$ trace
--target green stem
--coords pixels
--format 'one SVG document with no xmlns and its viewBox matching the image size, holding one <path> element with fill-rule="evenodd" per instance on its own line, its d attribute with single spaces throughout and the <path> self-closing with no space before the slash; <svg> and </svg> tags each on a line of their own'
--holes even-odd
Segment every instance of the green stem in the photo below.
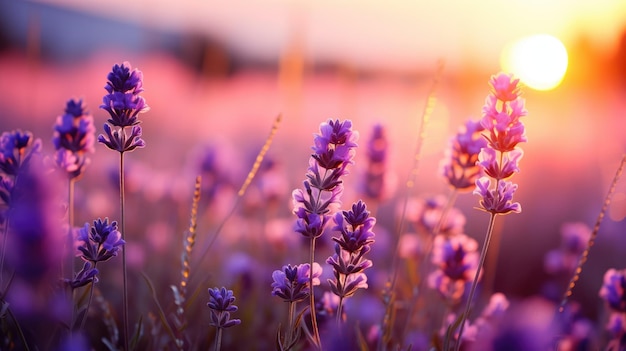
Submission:
<svg viewBox="0 0 626 351">
<path fill-rule="evenodd" d="M 95 276 L 90 285 L 90 290 L 88 299 L 84 314 L 83 315 L 80 326 L 80 330 L 83 330 L 84 328 L 87 317 L 88 311 L 90 307 L 92 300 L 95 282 Z M 96 268 L 96 264 L 94 261 L 94 269 Z"/>
<path fill-rule="evenodd" d="M 343 296 L 340 296 L 340 297 L 337 310 L 337 314 L 336 319 L 338 328 L 341 328 L 342 324 L 343 302 Z"/>
<path fill-rule="evenodd" d="M 126 244 L 122 246 L 123 285 L 123 328 L 124 350 L 129 351 L 129 328 L 128 305 L 127 272 L 126 249 Z M 126 242 L 124 211 L 124 199 L 125 195 L 124 186 L 124 153 L 120 151 L 120 223 L 120 227 L 122 239 Z M 124 133 L 123 128 L 121 133 Z"/>
<path fill-rule="evenodd" d="M 289 302 L 288 321 L 286 337 L 285 342 L 286 340 L 286 345 L 291 345 L 293 336 L 294 324 L 295 311 L 296 307 L 296 302 L 292 301 Z"/>
<path fill-rule="evenodd" d="M 311 237 L 310 244 L 310 271 L 309 275 L 310 299 L 310 311 L 311 319 L 314 341 L 315 345 L 318 350 L 322 350 L 321 343 L 316 317 L 315 302 L 313 280 L 314 271 L 313 266 L 314 262 L 315 242 L 316 237 Z"/>
<path fill-rule="evenodd" d="M 487 230 L 486 237 L 484 241 L 480 257 L 478 266 L 473 280 L 468 298 L 466 304 L 464 312 L 462 316 L 460 325 L 459 334 L 455 347 L 455 351 L 459 351 L 461 343 L 464 326 L 465 322 L 467 319 L 478 282 L 483 264 L 485 260 L 490 241 L 492 236 L 495 220 L 497 213 L 491 211 L 491 214 Z"/>
</svg>

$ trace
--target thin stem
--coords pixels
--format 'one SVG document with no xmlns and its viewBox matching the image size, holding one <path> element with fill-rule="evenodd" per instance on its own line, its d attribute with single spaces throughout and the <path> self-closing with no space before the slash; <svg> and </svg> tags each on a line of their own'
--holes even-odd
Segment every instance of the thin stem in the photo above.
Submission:
<svg viewBox="0 0 626 351">
<path fill-rule="evenodd" d="M 311 237 L 310 244 L 310 270 L 309 277 L 310 297 L 310 311 L 311 319 L 313 334 L 314 341 L 318 350 L 322 350 L 320 337 L 316 318 L 315 301 L 313 281 L 313 267 L 314 261 L 315 241 L 316 237 Z"/>
<path fill-rule="evenodd" d="M 497 213 L 492 212 L 490 218 L 487 230 L 486 237 L 484 241 L 481 253 L 478 266 L 473 280 L 468 298 L 466 304 L 464 312 L 462 316 L 460 326 L 459 333 L 455 347 L 455 351 L 459 351 L 461 343 L 464 326 L 466 320 L 470 310 L 471 305 L 475 292 L 476 288 L 483 264 L 485 260 L 487 252 L 488 247 L 491 240 L 495 220 Z"/>
<path fill-rule="evenodd" d="M 123 285 L 123 328 L 124 350 L 129 351 L 129 328 L 128 305 L 127 272 L 126 251 L 126 245 L 122 245 Z M 127 243 L 125 230 L 124 205 L 124 199 L 125 195 L 124 186 L 124 153 L 120 151 L 120 183 L 119 181 L 120 189 L 120 226 L 122 239 Z"/>
<path fill-rule="evenodd" d="M 30 349 L 26 340 L 26 338 L 21 327 L 20 326 L 15 316 L 11 310 L 10 306 L 8 309 L 7 307 L 7 312 L 13 320 L 18 332 L 20 339 L 22 342 L 26 351 L 29 351 Z"/>
<path fill-rule="evenodd" d="M 215 343 L 215 351 L 220 351 L 221 347 L 222 339 L 222 328 L 220 327 L 217 328 Z"/>
<path fill-rule="evenodd" d="M 74 179 L 69 176 L 68 185 L 68 223 L 67 246 L 68 254 L 67 256 L 69 272 L 69 279 L 73 279 L 75 275 L 74 264 L 73 260 L 74 258 L 74 254 L 73 250 L 74 246 L 73 230 L 74 212 Z M 71 310 L 71 316 L 70 327 L 69 332 L 70 338 L 72 337 L 73 329 L 73 325 L 75 318 L 75 309 L 72 302 L 70 300 Z M 63 262 L 61 259 L 61 272 L 63 278 L 64 272 Z M 69 298 L 73 301 L 73 293 L 71 293 Z"/>
<path fill-rule="evenodd" d="M 0 288 L 1 290 L 4 283 L 3 278 L 4 280 L 4 268 L 5 256 L 8 239 L 8 233 L 9 221 L 8 216 L 5 220 L 3 231 L 3 243 L 0 261 Z"/>
<path fill-rule="evenodd" d="M 296 302 L 292 301 L 289 302 L 288 321 L 286 339 L 285 338 L 286 342 L 287 345 L 291 345 L 293 336 L 294 322 L 296 306 Z"/>
<path fill-rule="evenodd" d="M 618 168 L 611 183 L 609 190 L 605 198 L 600 212 L 597 218 L 591 234 L 587 244 L 579 259 L 577 267 L 574 274 L 570 280 L 570 281 L 559 306 L 558 313 L 564 312 L 564 308 L 576 284 L 579 279 L 582 272 L 582 268 L 586 261 L 587 261 L 589 252 L 594 243 L 600 228 L 601 223 L 611 202 L 612 197 L 615 191 L 616 186 L 622 174 L 624 167 L 626 164 L 626 154 L 623 154 Z"/>
<path fill-rule="evenodd" d="M 71 274 L 70 279 L 74 277 L 75 273 L 74 264 L 74 254 L 73 250 L 74 244 L 73 232 L 74 220 L 74 186 L 75 182 L 74 178 L 70 177 L 68 183 L 68 236 L 67 240 L 68 250 L 68 266 Z M 63 267 L 61 267 L 61 271 L 63 274 Z"/>
<path fill-rule="evenodd" d="M 340 296 L 337 311 L 337 315 L 336 317 L 337 325 L 340 329 L 342 325 L 343 304 L 344 298 L 343 296 L 342 296 Z"/>
<path fill-rule="evenodd" d="M 450 193 L 445 206 L 443 209 L 439 219 L 430 236 L 430 239 L 427 244 L 427 248 L 423 255 L 422 263 L 418 268 L 418 285 L 413 289 L 413 293 L 408 307 L 407 320 L 403 329 L 400 341 L 404 342 L 406 336 L 411 325 L 411 320 L 415 307 L 417 306 L 419 294 L 422 290 L 424 281 L 423 277 L 428 271 L 429 266 L 428 266 L 430 254 L 432 250 L 434 237 L 439 234 L 449 212 L 452 208 L 456 200 L 458 193 L 457 189 L 455 187 Z"/>
<path fill-rule="evenodd" d="M 86 321 L 89 308 L 91 304 L 94 290 L 95 280 L 95 276 L 90 285 L 90 289 L 89 296 L 85 310 L 85 311 L 82 318 L 80 326 L 80 330 L 83 330 Z M 96 266 L 94 262 L 94 270 Z"/>
</svg>

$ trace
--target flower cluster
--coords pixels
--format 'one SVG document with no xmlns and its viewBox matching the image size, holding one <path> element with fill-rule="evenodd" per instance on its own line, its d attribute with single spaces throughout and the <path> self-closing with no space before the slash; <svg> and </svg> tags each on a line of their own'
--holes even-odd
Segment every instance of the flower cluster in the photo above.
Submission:
<svg viewBox="0 0 626 351">
<path fill-rule="evenodd" d="M 4 207 L 9 207 L 12 201 L 11 200 L 16 178 L 22 169 L 26 170 L 31 159 L 35 155 L 40 155 L 41 151 L 41 141 L 38 139 L 34 139 L 32 133 L 19 130 L 15 130 L 10 132 L 3 132 L 0 136 L 0 194 Z M 4 218 L 5 214 L 3 209 L 2 217 Z"/>
<path fill-rule="evenodd" d="M 273 281 L 271 285 L 272 289 L 272 295 L 277 296 L 283 299 L 287 302 L 299 302 L 309 297 L 310 291 L 309 283 L 311 272 L 310 265 L 307 263 L 293 266 L 289 265 L 283 266 L 281 270 L 275 270 L 272 275 Z M 318 263 L 314 263 L 312 272 L 313 276 L 313 286 L 320 285 L 320 277 L 322 273 L 322 268 Z"/>
<path fill-rule="evenodd" d="M 316 238 L 322 235 L 325 227 L 330 219 L 331 207 L 339 204 L 339 198 L 343 190 L 341 177 L 348 174 L 347 166 L 353 162 L 354 150 L 358 133 L 352 130 L 352 124 L 349 120 L 341 122 L 330 120 L 320 125 L 320 133 L 315 136 L 312 156 L 309 163 L 307 178 L 304 182 L 304 189 L 295 189 L 292 194 L 294 205 L 294 213 L 297 217 L 295 231 L 308 238 Z"/>
<path fill-rule="evenodd" d="M 136 69 L 132 70 L 129 62 L 125 62 L 121 65 L 115 64 L 107 77 L 108 81 L 105 87 L 108 93 L 103 98 L 103 104 L 99 107 L 105 110 L 109 113 L 110 117 L 104 125 L 104 130 L 107 135 L 98 135 L 98 141 L 104 144 L 111 149 L 121 153 L 144 147 L 146 143 L 141 139 L 142 129 L 139 125 L 138 114 L 150 110 L 144 99 L 144 98 L 138 95 L 143 91 L 143 76 L 142 72 Z M 125 127 L 132 127 L 130 135 L 126 135 Z M 120 128 L 114 131 L 111 126 Z"/>
<path fill-rule="evenodd" d="M 82 242 L 78 249 L 83 260 L 92 262 L 94 265 L 98 262 L 106 261 L 115 256 L 116 256 L 121 247 L 125 243 L 120 232 L 118 231 L 117 222 L 113 220 L 109 225 L 108 218 L 105 218 L 104 221 L 100 219 L 95 220 L 92 227 L 87 223 L 78 231 L 78 240 Z"/>
<path fill-rule="evenodd" d="M 467 190 L 474 186 L 477 178 L 482 174 L 482 169 L 477 163 L 479 154 L 482 148 L 487 145 L 486 140 L 482 137 L 481 133 L 484 129 L 480 122 L 469 120 L 466 123 L 450 141 L 450 147 L 447 149 L 445 158 L 442 165 L 442 172 L 448 183 L 455 189 L 460 191 Z"/>
<path fill-rule="evenodd" d="M 611 268 L 605 273 L 602 286 L 599 292 L 599 296 L 604 300 L 611 313 L 606 328 L 612 335 L 617 343 L 619 343 L 619 350 L 625 347 L 626 339 L 624 338 L 626 335 L 626 269 L 618 270 Z"/>
<path fill-rule="evenodd" d="M 547 253 L 544 260 L 544 265 L 546 272 L 553 274 L 561 273 L 572 274 L 578 265 L 579 258 L 585 249 L 591 236 L 591 229 L 585 223 L 579 222 L 570 222 L 562 225 L 561 230 L 561 243 L 560 247 Z"/>
<path fill-rule="evenodd" d="M 367 276 L 362 272 L 366 269 L 372 266 L 372 262 L 364 257 L 371 249 L 370 245 L 374 242 L 373 238 L 375 234 L 372 230 L 376 222 L 375 218 L 371 216 L 364 202 L 360 201 L 352 205 L 351 211 L 343 211 L 340 213 L 336 213 L 333 219 L 336 225 L 333 229 L 339 232 L 341 236 L 332 238 L 335 243 L 335 254 L 325 261 L 333 267 L 334 280 L 328 279 L 331 291 L 342 299 L 351 296 L 360 288 L 367 288 Z"/>
<path fill-rule="evenodd" d="M 490 81 L 492 88 L 491 94 L 486 98 L 486 102 L 483 108 L 483 116 L 480 122 L 485 131 L 484 135 L 488 145 L 482 149 L 478 157 L 478 163 L 483 169 L 487 176 L 480 177 L 476 182 L 475 194 L 481 197 L 480 203 L 481 209 L 494 214 L 504 214 L 512 212 L 521 212 L 521 204 L 512 202 L 513 195 L 518 185 L 506 180 L 519 170 L 518 164 L 524 152 L 516 146 L 519 142 L 526 142 L 525 128 L 520 118 L 527 114 L 524 105 L 524 101 L 520 96 L 519 79 L 515 79 L 510 75 L 501 73 L 492 77 Z M 492 188 L 492 178 L 496 182 Z"/>
<path fill-rule="evenodd" d="M 19 130 L 15 130 L 10 132 L 4 132 L 0 137 L 0 170 L 8 176 L 14 177 L 18 175 L 19 171 L 27 165 L 32 156 L 41 152 L 41 141 L 38 139 L 34 140 L 32 133 Z"/>
<path fill-rule="evenodd" d="M 125 243 L 120 232 L 118 231 L 117 222 L 113 220 L 109 225 L 108 218 L 94 220 L 92 227 L 87 222 L 83 227 L 78 230 L 77 238 L 79 243 L 78 250 L 78 254 L 85 262 L 82 269 L 77 273 L 73 279 L 66 279 L 65 283 L 73 289 L 86 285 L 91 282 L 95 283 L 98 281 L 97 276 L 99 272 L 96 267 L 97 263 L 106 261 L 116 255 Z"/>
<path fill-rule="evenodd" d="M 13 185 L 10 192 L 9 209 L 6 214 L 5 241 L 2 250 L 7 252 L 9 262 L 17 277 L 33 283 L 48 279 L 60 263 L 61 251 L 54 248 L 62 247 L 63 239 L 59 220 L 63 213 L 60 203 L 59 185 L 57 178 L 48 173 L 39 154 L 39 141 L 35 142 L 32 149 L 25 151 L 25 145 L 30 145 L 30 136 L 27 142 L 14 144 L 19 155 L 29 155 L 23 158 L 17 156 L 14 171 L 17 175 L 11 179 Z M 11 134 L 16 137 L 14 141 L 25 134 Z M 11 238 L 6 244 L 7 235 Z"/>
<path fill-rule="evenodd" d="M 232 290 L 228 290 L 224 287 L 220 288 L 214 287 L 216 288 L 209 288 L 208 292 L 210 296 L 209 301 L 207 304 L 211 311 L 210 317 L 212 321 L 209 323 L 219 329 L 232 327 L 241 323 L 240 319 L 230 319 L 230 313 L 237 311 L 238 307 L 234 304 L 235 298 Z"/>
<path fill-rule="evenodd" d="M 440 234 L 435 237 L 433 245 L 433 250 L 432 263 L 438 268 L 428 276 L 428 281 L 429 287 L 435 289 L 447 300 L 451 302 L 459 302 L 465 292 L 467 284 L 471 282 L 475 275 L 478 268 L 479 258 L 477 241 L 464 234 L 457 234 L 452 236 L 448 236 Z"/>
<path fill-rule="evenodd" d="M 385 197 L 386 185 L 388 181 L 386 177 L 387 168 L 386 170 L 388 143 L 384 126 L 380 124 L 375 124 L 370 138 L 367 143 L 366 152 L 368 162 L 366 171 L 364 175 L 362 190 L 363 194 L 369 198 L 380 200 Z"/>
<path fill-rule="evenodd" d="M 79 177 L 84 171 L 89 162 L 85 154 L 94 152 L 95 129 L 93 122 L 93 117 L 88 113 L 82 100 L 78 100 L 70 99 L 66 104 L 65 113 L 57 118 L 54 128 L 53 143 L 55 150 L 54 160 L 57 166 L 68 174 L 71 179 Z"/>
</svg>

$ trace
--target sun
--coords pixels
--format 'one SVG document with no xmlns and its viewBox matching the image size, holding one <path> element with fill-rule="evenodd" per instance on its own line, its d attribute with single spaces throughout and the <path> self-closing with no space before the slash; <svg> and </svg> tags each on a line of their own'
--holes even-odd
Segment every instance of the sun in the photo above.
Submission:
<svg viewBox="0 0 626 351">
<path fill-rule="evenodd" d="M 540 34 L 522 38 L 510 44 L 503 50 L 501 58 L 501 65 L 503 70 L 514 74 L 526 85 L 531 88 L 537 90 L 550 90 L 556 88 L 562 81 L 567 70 L 568 62 L 568 56 L 566 48 L 560 40 L 553 36 L 545 34 Z"/>
</svg>

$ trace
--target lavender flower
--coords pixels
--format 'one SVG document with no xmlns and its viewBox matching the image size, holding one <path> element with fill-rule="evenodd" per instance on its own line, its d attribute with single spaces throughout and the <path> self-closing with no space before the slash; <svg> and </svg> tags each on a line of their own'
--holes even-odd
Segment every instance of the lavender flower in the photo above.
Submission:
<svg viewBox="0 0 626 351">
<path fill-rule="evenodd" d="M 372 266 L 372 262 L 364 257 L 370 250 L 370 244 L 374 242 L 373 238 L 375 234 L 372 230 L 376 220 L 367 210 L 364 202 L 360 201 L 353 205 L 351 210 L 336 214 L 334 218 L 335 224 L 334 230 L 339 232 L 341 236 L 331 238 L 336 242 L 335 247 L 335 254 L 327 259 L 327 263 L 333 266 L 334 280 L 329 279 L 328 281 L 331 287 L 331 291 L 342 299 L 351 296 L 360 288 L 367 288 L 367 276 L 362 272 L 366 269 Z"/>
<path fill-rule="evenodd" d="M 227 328 L 241 324 L 241 319 L 230 319 L 230 312 L 235 312 L 239 308 L 233 304 L 235 298 L 232 290 L 228 290 L 224 287 L 220 288 L 214 287 L 216 288 L 209 288 L 208 290 L 210 297 L 209 301 L 207 304 L 211 311 L 211 320 L 210 324 L 218 328 Z"/>
<path fill-rule="evenodd" d="M 34 140 L 31 132 L 22 132 L 20 129 L 9 132 L 5 132 L 0 135 L 0 171 L 4 172 L 7 175 L 13 177 L 17 176 L 19 170 L 27 165 L 32 156 L 41 152 L 41 141 L 38 139 Z"/>
<path fill-rule="evenodd" d="M 476 180 L 482 173 L 482 169 L 477 165 L 478 155 L 483 147 L 488 144 L 481 134 L 484 128 L 479 122 L 469 120 L 450 141 L 450 146 L 446 152 L 446 156 L 442 166 L 442 173 L 450 185 L 454 188 L 461 191 L 469 189 L 474 185 Z"/>
<path fill-rule="evenodd" d="M 14 187 L 11 194 L 10 208 L 7 214 L 8 218 L 8 234 L 13 239 L 9 241 L 6 251 L 8 255 L 9 262 L 16 271 L 16 276 L 34 283 L 49 278 L 49 274 L 59 266 L 61 257 L 62 238 L 59 219 L 62 215 L 62 209 L 59 205 L 60 196 L 57 191 L 60 187 L 57 178 L 45 172 L 41 158 L 37 157 L 31 159 L 28 167 L 19 169 L 19 177 L 16 178 Z"/>
<path fill-rule="evenodd" d="M 295 230 L 306 237 L 316 238 L 322 235 L 325 226 L 329 220 L 331 207 L 339 204 L 339 198 L 343 190 L 341 177 L 348 174 L 346 167 L 353 162 L 354 153 L 353 149 L 357 146 L 356 141 L 358 133 L 352 130 L 352 125 L 350 121 L 339 122 L 330 120 L 320 125 L 320 133 L 315 136 L 313 149 L 314 153 L 311 158 L 307 174 L 307 178 L 304 182 L 304 190 L 300 189 L 293 190 L 294 212 L 298 218 Z"/>
<path fill-rule="evenodd" d="M 115 256 L 116 256 L 121 247 L 125 243 L 117 227 L 117 221 L 112 221 L 109 225 L 108 218 L 104 218 L 104 222 L 100 219 L 95 220 L 92 227 L 87 222 L 84 227 L 79 230 L 78 239 L 82 243 L 78 248 L 81 254 L 81 258 L 87 261 L 93 262 L 95 267 L 96 262 L 106 261 Z"/>
<path fill-rule="evenodd" d="M 105 87 L 108 93 L 103 99 L 103 104 L 99 107 L 109 113 L 110 117 L 107 121 L 109 123 L 104 125 L 105 135 L 98 135 L 98 141 L 104 144 L 109 148 L 117 151 L 121 153 L 144 147 L 145 143 L 141 138 L 142 130 L 139 124 L 138 114 L 150 110 L 144 99 L 144 98 L 138 95 L 143 91 L 143 76 L 142 72 L 136 69 L 131 71 L 131 66 L 127 61 L 121 65 L 115 64 L 112 70 L 107 76 L 108 81 Z M 128 137 L 125 132 L 125 127 L 131 127 L 131 133 Z M 113 130 L 111 126 L 118 127 L 118 130 Z"/>
<path fill-rule="evenodd" d="M 458 302 L 465 292 L 465 287 L 474 277 L 478 268 L 478 245 L 476 241 L 464 234 L 459 234 L 452 236 L 447 236 L 439 234 L 434 238 L 432 263 L 437 267 L 437 270 L 431 273 L 428 278 L 429 287 L 435 289 L 445 298 L 453 302 Z"/>
<path fill-rule="evenodd" d="M 514 183 L 502 180 L 496 180 L 497 187 L 491 191 L 491 180 L 486 177 L 481 177 L 476 182 L 476 189 L 473 193 L 481 196 L 480 205 L 482 209 L 490 213 L 505 214 L 512 212 L 518 213 L 521 212 L 521 204 L 512 201 L 512 197 L 518 186 Z"/>
<path fill-rule="evenodd" d="M 526 141 L 525 128 L 520 119 L 528 113 L 524 108 L 524 100 L 520 98 L 519 79 L 513 79 L 511 75 L 501 73 L 491 77 L 490 82 L 492 89 L 486 100 L 483 110 L 483 116 L 480 122 L 485 131 L 483 135 L 487 141 L 487 146 L 482 149 L 478 156 L 478 163 L 483 169 L 487 175 L 476 179 L 476 188 L 473 193 L 480 196 L 480 209 L 490 213 L 490 220 L 476 272 L 474 277 L 461 321 L 459 333 L 463 334 L 464 322 L 468 315 L 493 232 L 493 226 L 497 215 L 507 214 L 511 212 L 521 213 L 521 204 L 511 201 L 518 185 L 506 180 L 519 170 L 518 163 L 524 153 L 517 147 L 518 143 Z M 460 350 L 460 342 L 455 347 L 456 351 Z"/>
<path fill-rule="evenodd" d="M 72 289 L 75 289 L 86 285 L 90 283 L 97 283 L 98 281 L 97 276 L 99 272 L 95 265 L 88 261 L 84 263 L 83 267 L 80 271 L 76 273 L 75 277 L 72 279 L 64 279 L 63 282 Z"/>
<path fill-rule="evenodd" d="M 446 209 L 447 201 L 446 197 L 442 196 L 435 196 L 424 199 L 411 199 L 407 206 L 406 217 L 408 221 L 415 225 L 418 232 L 424 233 L 429 235 L 433 233 L 439 224 L 438 234 L 455 235 L 462 232 L 466 222 L 466 216 L 457 208 L 453 207 L 448 209 L 443 222 L 439 223 Z"/>
<path fill-rule="evenodd" d="M 310 291 L 309 283 L 311 272 L 310 265 L 307 263 L 293 266 L 289 265 L 283 266 L 281 270 L 274 271 L 272 275 L 273 280 L 272 287 L 272 295 L 280 297 L 287 302 L 296 302 L 301 301 L 309 297 Z M 314 263 L 313 268 L 313 285 L 316 286 L 320 284 L 320 277 L 322 273 L 322 268 L 318 263 Z"/>
<path fill-rule="evenodd" d="M 602 286 L 599 292 L 599 296 L 605 300 L 610 309 L 617 312 L 626 313 L 626 269 L 622 270 L 618 270 L 611 268 L 605 273 Z"/>
<path fill-rule="evenodd" d="M 54 159 L 58 167 L 66 171 L 71 178 L 76 178 L 80 176 L 89 162 L 85 154 L 94 152 L 95 128 L 93 124 L 93 118 L 86 110 L 82 100 L 78 100 L 70 99 L 66 105 L 65 114 L 58 116 L 54 128 L 54 133 L 52 141 L 56 151 Z"/>
<path fill-rule="evenodd" d="M 544 266 L 547 272 L 552 274 L 561 273 L 573 273 L 577 266 L 580 256 L 584 251 L 591 235 L 591 229 L 586 224 L 579 222 L 564 223 L 561 227 L 561 244 L 559 248 L 548 252 L 545 257 L 544 262 Z"/>
<path fill-rule="evenodd" d="M 387 181 L 386 176 L 386 169 L 388 145 L 385 128 L 382 124 L 374 124 L 371 136 L 367 143 L 366 153 L 368 162 L 367 169 L 364 176 L 362 188 L 363 193 L 370 198 L 380 200 L 385 196 L 386 185 Z"/>
<path fill-rule="evenodd" d="M 503 73 L 492 77 L 490 83 L 493 90 L 487 98 L 483 111 L 483 117 L 480 122 L 486 132 L 484 136 L 487 142 L 487 147 L 483 148 L 478 157 L 478 163 L 486 173 L 488 177 L 482 177 L 476 180 L 475 194 L 481 197 L 481 209 L 494 214 L 504 214 L 521 211 L 521 206 L 511 201 L 517 185 L 505 180 L 511 177 L 514 173 L 519 171 L 518 163 L 523 155 L 523 151 L 517 147 L 518 143 L 527 141 L 525 134 L 525 127 L 519 119 L 527 114 L 523 99 L 519 97 L 521 91 L 517 85 L 519 80 Z M 494 180 L 492 188 L 492 183 L 489 177 Z"/>
</svg>

